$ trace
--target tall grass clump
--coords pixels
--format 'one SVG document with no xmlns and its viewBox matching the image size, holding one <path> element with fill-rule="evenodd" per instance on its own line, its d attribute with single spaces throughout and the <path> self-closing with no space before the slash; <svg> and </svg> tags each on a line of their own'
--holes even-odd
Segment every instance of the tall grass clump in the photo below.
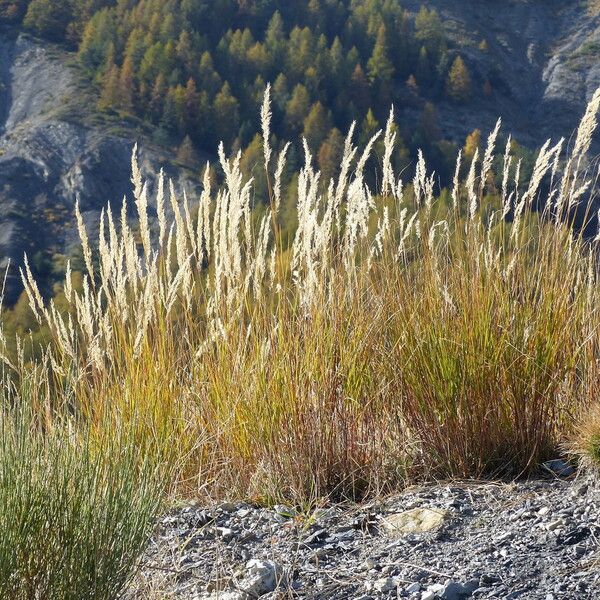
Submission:
<svg viewBox="0 0 600 600">
<path fill-rule="evenodd" d="M 600 350 L 597 326 L 600 306 L 597 240 L 585 239 L 578 224 L 588 224 L 597 182 L 585 166 L 600 102 L 598 92 L 587 109 L 570 156 L 565 153 L 562 140 L 539 150 L 531 179 L 523 189 L 519 184 L 521 163 L 514 158 L 510 139 L 496 156 L 499 125 L 490 135 L 486 149 L 464 166 L 459 154 L 453 189 L 436 197 L 436 178 L 420 155 L 413 180 L 404 184 L 391 167 L 395 143 L 393 112 L 386 127 L 362 149 L 355 147 L 351 128 L 336 178 L 323 182 L 306 143 L 295 195 L 298 225 L 291 241 L 283 238 L 280 210 L 286 191 L 286 146 L 277 151 L 270 146 L 270 107 L 268 90 L 261 114 L 268 193 L 262 214 L 252 211 L 253 187 L 240 170 L 240 154 L 229 157 L 219 148 L 223 184 L 211 181 L 208 165 L 198 202 L 179 197 L 161 173 L 153 199 L 133 156 L 133 183 L 137 225 L 130 224 L 127 201 L 116 216 L 109 205 L 101 217 L 97 244 L 92 243 L 78 208 L 77 215 L 86 271 L 80 286 L 68 267 L 62 304 L 45 302 L 26 264 L 22 275 L 34 315 L 51 333 L 42 368 L 51 384 L 45 409 L 50 414 L 65 412 L 88 424 L 93 437 L 106 435 L 106 422 L 125 424 L 142 414 L 137 433 L 139 447 L 168 439 L 178 458 L 176 485 L 180 493 L 249 496 L 269 502 L 281 497 L 301 502 L 325 495 L 359 497 L 393 488 L 412 478 L 528 474 L 555 451 L 571 432 L 574 416 L 595 397 Z M 366 173 L 379 137 L 384 137 L 377 191 L 370 186 Z"/>
</svg>

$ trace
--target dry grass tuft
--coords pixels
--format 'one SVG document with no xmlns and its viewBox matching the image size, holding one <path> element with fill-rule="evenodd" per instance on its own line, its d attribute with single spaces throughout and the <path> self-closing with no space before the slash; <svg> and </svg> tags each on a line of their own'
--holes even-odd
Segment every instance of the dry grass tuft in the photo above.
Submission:
<svg viewBox="0 0 600 600">
<path fill-rule="evenodd" d="M 590 468 L 596 471 L 600 470 L 600 405 L 594 404 L 592 407 L 585 411 L 577 420 L 572 438 L 566 447 L 569 452 L 579 458 L 583 466 Z"/>
</svg>

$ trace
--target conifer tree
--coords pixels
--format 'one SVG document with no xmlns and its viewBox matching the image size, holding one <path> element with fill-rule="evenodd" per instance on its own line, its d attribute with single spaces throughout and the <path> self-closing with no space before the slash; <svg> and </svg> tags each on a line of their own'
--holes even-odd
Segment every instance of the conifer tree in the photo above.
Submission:
<svg viewBox="0 0 600 600">
<path fill-rule="evenodd" d="M 350 85 L 349 94 L 352 100 L 359 112 L 364 114 L 370 104 L 370 94 L 369 83 L 359 62 L 355 67 L 351 77 L 351 83 Z"/>
<path fill-rule="evenodd" d="M 480 148 L 481 142 L 481 132 L 479 129 L 475 129 L 467 136 L 465 142 L 463 150 L 463 154 L 466 160 L 470 161 L 473 157 L 476 150 Z"/>
<path fill-rule="evenodd" d="M 331 124 L 329 114 L 320 102 L 316 102 L 311 108 L 310 112 L 304 120 L 303 125 L 303 135 L 312 147 L 318 150 L 331 128 Z"/>
<path fill-rule="evenodd" d="M 292 132 L 296 132 L 300 130 L 307 115 L 310 109 L 310 97 L 308 92 L 302 84 L 297 84 L 294 89 L 291 97 L 286 106 L 285 120 L 288 127 Z"/>
<path fill-rule="evenodd" d="M 277 77 L 272 87 L 272 97 L 277 107 L 282 111 L 289 100 L 289 91 L 288 82 L 286 77 L 284 73 L 280 73 Z"/>
<path fill-rule="evenodd" d="M 163 110 L 164 100 L 167 88 L 164 74 L 160 72 L 155 81 L 151 92 L 149 110 L 154 121 L 157 122 L 162 114 Z"/>
<path fill-rule="evenodd" d="M 418 84 L 422 87 L 426 87 L 431 83 L 432 75 L 431 67 L 427 50 L 425 46 L 422 46 L 419 53 L 418 63 L 417 64 L 416 77 Z"/>
<path fill-rule="evenodd" d="M 114 107 L 118 105 L 120 100 L 120 70 L 118 66 L 113 63 L 106 69 L 103 80 L 100 97 L 98 105 L 101 110 Z"/>
<path fill-rule="evenodd" d="M 433 103 L 427 102 L 425 105 L 420 117 L 418 127 L 418 134 L 421 138 L 423 145 L 439 141 L 442 136 L 439 124 L 437 111 Z"/>
<path fill-rule="evenodd" d="M 342 160 L 344 145 L 344 138 L 339 129 L 333 128 L 321 146 L 319 150 L 317 158 L 319 167 L 322 173 L 323 178 L 326 183 L 336 175 Z"/>
<path fill-rule="evenodd" d="M 462 103 L 466 102 L 470 99 L 471 89 L 471 80 L 469 72 L 463 60 L 460 56 L 457 56 L 454 61 L 448 75 L 446 86 L 447 93 L 450 98 L 456 102 Z"/>
<path fill-rule="evenodd" d="M 433 54 L 436 58 L 445 46 L 445 36 L 441 20 L 438 13 L 435 9 L 429 10 L 423 5 L 415 17 L 415 38 L 426 46 L 429 52 Z"/>
<path fill-rule="evenodd" d="M 177 154 L 177 161 L 187 167 L 191 167 L 195 166 L 198 162 L 198 155 L 191 139 L 189 135 L 186 135 L 178 149 Z"/>
<path fill-rule="evenodd" d="M 361 132 L 360 136 L 359 141 L 361 145 L 366 145 L 369 141 L 380 128 L 380 125 L 373 112 L 373 111 L 370 107 L 367 114 L 362 122 L 360 132 Z"/>
<path fill-rule="evenodd" d="M 134 106 L 135 94 L 135 85 L 133 64 L 131 58 L 127 57 L 125 60 L 121 69 L 119 81 L 119 105 L 127 110 L 132 110 Z"/>
<path fill-rule="evenodd" d="M 229 83 L 225 82 L 220 92 L 216 95 L 213 106 L 214 117 L 217 134 L 221 140 L 230 145 L 238 133 L 239 127 L 239 102 L 233 95 Z"/>
<path fill-rule="evenodd" d="M 378 80 L 385 83 L 390 81 L 394 73 L 394 67 L 389 57 L 386 30 L 383 24 L 379 28 L 373 52 L 368 62 L 368 69 L 369 77 L 372 82 Z"/>
</svg>

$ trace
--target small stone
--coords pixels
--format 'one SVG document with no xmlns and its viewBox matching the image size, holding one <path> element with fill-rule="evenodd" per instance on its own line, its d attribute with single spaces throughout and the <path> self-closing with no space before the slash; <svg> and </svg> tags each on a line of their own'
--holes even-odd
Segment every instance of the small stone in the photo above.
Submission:
<svg viewBox="0 0 600 600">
<path fill-rule="evenodd" d="M 431 591 L 423 591 L 421 595 L 421 600 L 435 600 L 436 596 L 435 592 Z"/>
<path fill-rule="evenodd" d="M 415 582 L 406 587 L 404 591 L 407 593 L 415 593 L 420 591 L 421 590 L 421 586 L 419 582 Z"/>
<path fill-rule="evenodd" d="M 307 537 L 304 541 L 305 544 L 309 545 L 321 542 L 327 538 L 328 534 L 325 529 L 319 529 Z"/>
<path fill-rule="evenodd" d="M 232 540 L 234 536 L 234 532 L 231 528 L 223 527 L 217 527 L 216 530 L 217 534 L 222 540 L 226 542 Z"/>
<path fill-rule="evenodd" d="M 561 519 L 558 519 L 551 522 L 546 525 L 546 529 L 549 531 L 553 531 L 560 527 L 563 523 Z"/>
<path fill-rule="evenodd" d="M 238 588 L 242 591 L 254 597 L 259 597 L 270 592 L 274 591 L 282 578 L 283 570 L 279 564 L 269 560 L 264 561 L 253 559 L 246 564 L 246 571 L 244 577 L 238 584 Z"/>
<path fill-rule="evenodd" d="M 397 587 L 397 585 L 394 579 L 390 577 L 384 578 L 375 581 L 373 588 L 377 591 L 381 593 L 389 592 Z"/>
<path fill-rule="evenodd" d="M 548 514 L 550 512 L 550 508 L 546 506 L 544 506 L 538 511 L 538 515 L 540 516 L 544 516 Z"/>
<path fill-rule="evenodd" d="M 441 527 L 448 518 L 448 511 L 441 509 L 418 508 L 398 513 L 392 514 L 387 516 L 383 519 L 381 524 L 383 529 L 389 535 L 397 537 L 410 534 L 431 532 L 440 529 Z"/>
<path fill-rule="evenodd" d="M 465 584 L 463 584 L 456 582 L 448 582 L 439 593 L 440 597 L 445 600 L 459 600 L 471 596 L 474 591 L 478 586 L 478 582 L 476 582 L 474 586 L 472 582 Z"/>
<path fill-rule="evenodd" d="M 362 570 L 366 570 L 367 571 L 373 569 L 374 569 L 378 566 L 377 562 L 370 558 L 368 558 L 362 563 L 361 568 Z"/>
<path fill-rule="evenodd" d="M 560 459 L 556 459 L 545 462 L 542 466 L 549 472 L 555 476 L 561 478 L 567 478 L 575 473 L 575 469 L 568 463 Z"/>
<path fill-rule="evenodd" d="M 445 587 L 444 585 L 440 584 L 433 584 L 428 586 L 427 590 L 432 592 L 435 594 L 439 594 Z"/>
</svg>

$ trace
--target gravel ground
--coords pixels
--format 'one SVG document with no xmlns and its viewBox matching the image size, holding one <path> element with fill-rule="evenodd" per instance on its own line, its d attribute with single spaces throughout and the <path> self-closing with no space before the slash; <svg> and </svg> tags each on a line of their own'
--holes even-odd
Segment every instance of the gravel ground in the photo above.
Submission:
<svg viewBox="0 0 600 600">
<path fill-rule="evenodd" d="M 309 515 L 299 515 L 289 507 L 260 508 L 246 504 L 224 504 L 210 509 L 193 505 L 164 516 L 144 558 L 143 571 L 130 597 L 138 600 L 149 598 L 247 600 L 254 598 L 311 598 L 350 599 L 406 598 L 421 600 L 476 598 L 569 599 L 600 598 L 600 484 L 590 479 L 576 478 L 572 481 L 540 480 L 510 484 L 456 484 L 412 488 L 401 494 L 364 506 L 328 506 Z"/>
</svg>

